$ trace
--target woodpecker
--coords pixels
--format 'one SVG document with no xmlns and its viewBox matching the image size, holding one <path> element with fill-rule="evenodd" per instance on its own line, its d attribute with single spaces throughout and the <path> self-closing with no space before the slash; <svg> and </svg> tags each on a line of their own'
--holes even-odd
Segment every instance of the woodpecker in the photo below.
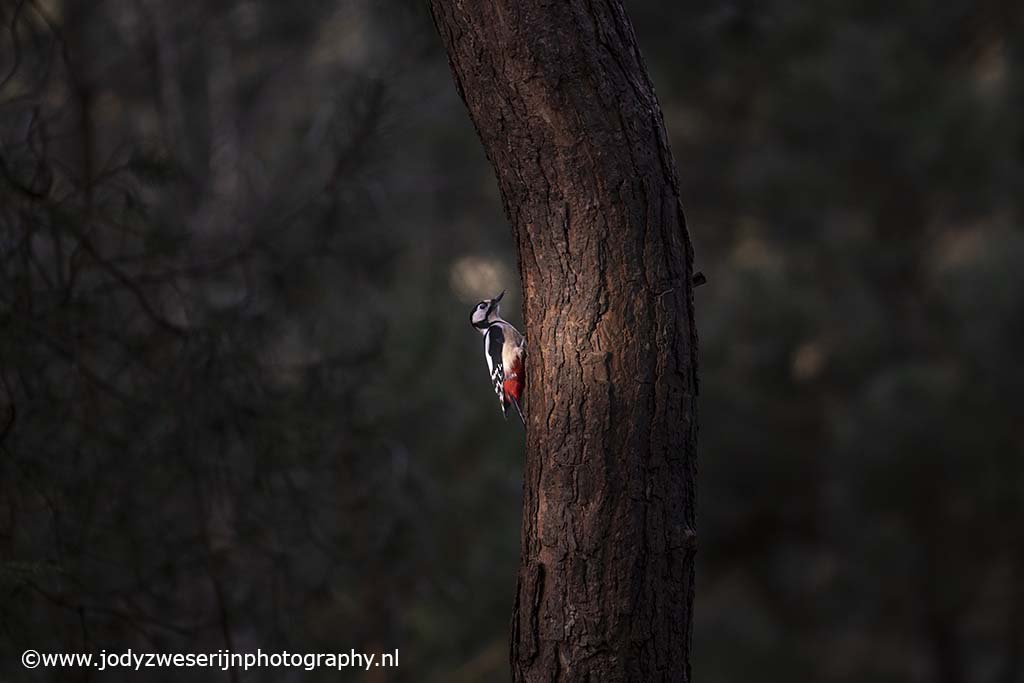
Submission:
<svg viewBox="0 0 1024 683">
<path fill-rule="evenodd" d="M 483 335 L 485 356 L 488 366 L 492 383 L 504 416 L 507 420 L 508 404 L 513 404 L 524 425 L 525 421 L 520 404 L 521 396 L 525 384 L 524 361 L 525 340 L 522 334 L 512 325 L 500 317 L 499 304 L 505 292 L 503 291 L 494 298 L 481 301 L 473 308 L 471 315 L 471 324 Z"/>
</svg>

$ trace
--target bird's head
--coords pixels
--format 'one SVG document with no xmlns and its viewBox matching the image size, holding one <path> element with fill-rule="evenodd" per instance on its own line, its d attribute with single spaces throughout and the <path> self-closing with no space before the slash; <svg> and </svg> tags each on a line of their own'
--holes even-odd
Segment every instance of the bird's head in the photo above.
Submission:
<svg viewBox="0 0 1024 683">
<path fill-rule="evenodd" d="M 484 300 L 475 305 L 471 314 L 471 322 L 472 326 L 482 331 L 486 330 L 489 324 L 490 324 L 499 318 L 499 303 L 503 297 L 505 292 L 503 291 L 498 295 L 491 299 Z"/>
</svg>

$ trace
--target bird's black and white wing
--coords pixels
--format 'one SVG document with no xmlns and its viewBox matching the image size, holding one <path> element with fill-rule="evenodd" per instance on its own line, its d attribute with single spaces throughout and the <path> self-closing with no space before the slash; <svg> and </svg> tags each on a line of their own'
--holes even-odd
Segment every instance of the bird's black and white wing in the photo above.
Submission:
<svg viewBox="0 0 1024 683">
<path fill-rule="evenodd" d="M 505 375 L 503 363 L 503 351 L 505 340 L 504 333 L 500 325 L 492 325 L 488 330 L 485 336 L 485 355 L 489 370 L 492 383 L 502 409 L 503 415 L 507 416 L 507 408 L 504 391 L 504 383 Z"/>
</svg>

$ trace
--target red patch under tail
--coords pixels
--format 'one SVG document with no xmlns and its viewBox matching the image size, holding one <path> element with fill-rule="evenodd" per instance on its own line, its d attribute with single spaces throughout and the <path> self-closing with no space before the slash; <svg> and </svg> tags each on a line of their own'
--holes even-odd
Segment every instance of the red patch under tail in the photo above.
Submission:
<svg viewBox="0 0 1024 683">
<path fill-rule="evenodd" d="M 514 398 L 517 402 L 520 400 L 525 383 L 525 379 L 522 370 L 522 362 L 516 362 L 505 375 L 503 386 L 504 393 L 508 396 Z"/>
</svg>

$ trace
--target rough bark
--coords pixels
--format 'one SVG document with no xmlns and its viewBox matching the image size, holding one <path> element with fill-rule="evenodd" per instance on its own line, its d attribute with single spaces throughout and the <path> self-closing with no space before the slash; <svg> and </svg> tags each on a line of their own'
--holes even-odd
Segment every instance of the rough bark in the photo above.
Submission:
<svg viewBox="0 0 1024 683">
<path fill-rule="evenodd" d="M 696 337 L 690 280 L 692 257 L 662 115 L 625 12 L 618 1 L 430 0 L 433 17 L 448 53 L 456 84 L 495 171 L 518 248 L 527 338 L 527 430 L 521 560 L 512 629 L 511 664 L 515 680 L 688 681 L 695 550 Z"/>
</svg>

